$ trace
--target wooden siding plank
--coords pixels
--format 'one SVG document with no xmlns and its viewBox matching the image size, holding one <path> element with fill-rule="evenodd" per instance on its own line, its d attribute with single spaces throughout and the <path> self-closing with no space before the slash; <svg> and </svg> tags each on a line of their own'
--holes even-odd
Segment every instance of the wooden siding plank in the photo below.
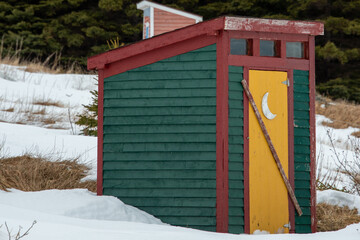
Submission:
<svg viewBox="0 0 360 240">
<path fill-rule="evenodd" d="M 216 106 L 216 97 L 192 97 L 188 98 L 144 98 L 122 99 L 104 99 L 104 108 L 117 107 L 161 107 L 168 106 L 172 107 L 181 106 L 185 107 L 186 106 L 194 106 L 192 107 L 199 106 Z"/>
<path fill-rule="evenodd" d="M 244 215 L 244 213 L 243 208 L 239 207 L 229 207 L 229 216 L 239 217 L 243 217 Z"/>
<path fill-rule="evenodd" d="M 152 64 L 147 65 L 131 70 L 131 72 L 153 71 L 181 71 L 202 70 L 216 70 L 216 61 L 212 60 L 207 60 L 203 61 L 174 61 L 176 62 L 168 61 L 162 61 L 156 62 Z"/>
<path fill-rule="evenodd" d="M 307 137 L 295 137 L 294 140 L 294 144 L 303 145 L 310 145 L 310 139 Z"/>
<path fill-rule="evenodd" d="M 295 165 L 295 171 L 301 171 L 308 172 L 312 169 L 310 169 L 310 164 L 308 160 L 308 162 L 302 161 L 304 162 L 296 162 L 299 163 Z M 302 164 L 299 164 L 300 163 Z"/>
<path fill-rule="evenodd" d="M 229 206 L 240 207 L 244 207 L 244 199 L 242 198 L 233 198 L 229 197 Z"/>
<path fill-rule="evenodd" d="M 108 188 L 107 193 L 114 196 L 119 196 L 121 199 L 121 196 L 132 197 L 145 197 L 149 196 L 166 197 L 190 197 L 188 198 L 200 197 L 200 198 L 204 197 L 206 198 L 214 196 L 216 192 L 216 188 L 210 189 L 200 188 L 194 189 L 187 188 L 165 189 L 156 189 L 152 188 L 152 189 L 147 188 L 143 189 L 136 189 L 130 188 L 132 189 L 122 188 Z"/>
<path fill-rule="evenodd" d="M 295 188 L 296 190 L 301 189 L 309 189 L 310 184 L 310 180 L 295 180 Z"/>
<path fill-rule="evenodd" d="M 215 143 L 216 139 L 213 134 L 209 133 L 208 134 L 204 133 L 198 134 L 200 133 L 190 134 L 192 133 L 181 134 L 175 133 L 171 134 L 169 133 L 159 134 L 153 133 L 155 134 L 146 134 L 141 133 L 137 134 L 104 134 L 104 144 L 111 143 Z M 238 142 L 243 140 L 234 136 L 234 141 Z"/>
<path fill-rule="evenodd" d="M 212 170 L 216 167 L 214 161 L 170 161 L 165 160 L 161 161 L 135 161 L 137 162 L 131 161 L 119 161 L 115 162 L 113 161 L 105 162 L 103 168 L 105 170 L 161 170 L 179 170 L 183 169 L 204 170 Z M 237 166 L 233 166 L 235 171 L 242 167 Z"/>
<path fill-rule="evenodd" d="M 295 180 L 310 180 L 310 172 L 308 171 L 296 171 L 295 174 Z"/>
<path fill-rule="evenodd" d="M 299 110 L 297 111 L 302 110 L 309 111 L 310 109 L 310 107 L 309 102 L 305 102 L 297 101 L 295 102 L 294 103 L 294 110 Z"/>
<path fill-rule="evenodd" d="M 228 227 L 229 233 L 235 234 L 239 234 L 244 233 L 244 227 L 237 224 L 230 224 L 230 222 Z"/>
<path fill-rule="evenodd" d="M 186 54 L 178 55 L 174 57 L 168 58 L 160 61 L 163 62 L 169 62 L 188 61 L 209 61 L 207 60 L 216 58 L 216 53 L 213 52 L 215 51 L 209 50 L 211 51 L 208 50 L 200 52 L 195 52 L 193 51 Z"/>
<path fill-rule="evenodd" d="M 131 134 L 141 133 L 145 134 L 164 133 L 180 133 L 178 134 L 187 133 L 213 133 L 216 129 L 216 124 L 196 124 L 198 125 L 193 124 L 189 125 L 188 123 L 184 125 L 153 125 L 149 126 L 125 125 L 116 126 L 112 125 L 108 126 L 104 126 L 104 134 L 112 133 L 113 134 L 119 133 L 122 134 L 127 134 L 133 133 Z M 237 132 L 240 131 L 236 129 L 233 131 Z"/>
<path fill-rule="evenodd" d="M 294 136 L 297 137 L 310 137 L 310 133 L 309 128 L 303 128 L 295 127 L 294 130 Z"/>
<path fill-rule="evenodd" d="M 301 224 L 297 224 L 296 227 L 296 233 L 311 233 L 311 226 L 310 226 L 307 224 L 303 225 Z"/>
<path fill-rule="evenodd" d="M 216 158 L 213 151 L 204 152 L 204 151 L 187 152 L 185 151 L 178 152 L 172 151 L 174 152 L 142 152 L 122 153 L 120 154 L 116 152 L 104 152 L 104 161 L 134 161 L 132 162 L 139 161 L 147 161 L 151 162 L 162 161 L 166 160 L 167 161 L 177 161 L 181 160 L 186 161 L 216 161 Z"/>
<path fill-rule="evenodd" d="M 191 179 L 170 179 L 172 178 L 166 179 L 154 179 L 154 178 L 150 180 L 148 179 L 123 179 L 120 181 L 117 179 L 106 179 L 105 184 L 107 188 L 120 188 L 120 187 L 137 189 L 147 189 L 147 188 L 151 189 L 158 188 L 156 189 L 167 188 L 190 188 L 194 189 L 198 188 L 202 189 L 203 188 L 211 188 L 216 189 L 216 179 L 201 179 L 197 180 Z"/>
<path fill-rule="evenodd" d="M 229 120 L 229 127 L 243 127 L 244 123 L 243 125 L 243 119 L 241 118 L 234 118 L 230 117 Z"/>
<path fill-rule="evenodd" d="M 244 153 L 243 146 L 241 145 L 237 145 L 229 144 L 229 152 L 234 153 Z"/>
<path fill-rule="evenodd" d="M 309 114 L 309 112 L 307 111 L 300 111 L 294 110 L 294 118 L 296 118 L 296 120 L 305 119 L 303 120 L 308 120 L 310 119 Z"/>
<path fill-rule="evenodd" d="M 215 226 L 216 222 L 216 220 L 215 218 L 203 217 L 181 217 L 175 216 L 177 217 L 169 216 L 161 216 L 161 220 L 162 220 L 167 223 L 169 223 L 175 225 L 183 226 L 187 226 L 191 227 L 191 225 L 196 225 L 201 226 L 205 225 L 206 226 L 211 225 Z"/>
<path fill-rule="evenodd" d="M 154 116 L 175 115 L 212 115 L 216 113 L 216 109 L 213 109 L 215 108 L 211 106 L 191 107 L 185 107 L 179 106 L 181 107 L 150 107 L 128 108 L 112 108 L 107 111 L 106 110 L 106 115 L 103 116 Z"/>
<path fill-rule="evenodd" d="M 166 216 L 179 216 L 183 217 L 190 216 L 198 217 L 200 216 L 204 217 L 208 216 L 213 217 L 215 216 L 216 210 L 215 208 L 193 207 L 180 207 L 182 208 L 174 207 L 142 207 L 142 210 L 147 212 L 150 214 L 155 214 L 159 217 Z"/>
<path fill-rule="evenodd" d="M 115 82 L 113 81 L 109 82 L 105 82 L 104 87 L 107 89 L 122 89 L 120 90 L 129 89 L 160 89 L 158 88 L 165 89 L 176 89 L 180 88 L 181 89 L 204 88 L 216 88 L 216 85 L 212 79 L 186 79 L 181 81 L 161 80 L 141 80 L 121 81 Z"/>
<path fill-rule="evenodd" d="M 307 154 L 296 154 L 294 158 L 294 162 L 297 163 L 310 163 L 310 156 Z"/>
<path fill-rule="evenodd" d="M 130 80 L 166 80 L 170 81 L 172 80 L 177 81 L 175 80 L 198 79 L 216 79 L 216 71 L 212 70 L 205 70 L 201 71 L 195 70 L 190 70 L 184 71 L 178 70 L 166 71 L 165 75 L 163 70 L 153 71 L 139 71 L 133 72 L 135 71 L 130 71 L 109 77 L 104 79 L 104 82 L 109 82 L 113 81 L 117 82 L 123 80 L 129 81 Z"/>
<path fill-rule="evenodd" d="M 309 98 L 309 94 L 305 93 L 297 92 L 294 91 L 294 99 L 295 103 L 297 101 L 304 101 L 304 99 L 308 99 Z"/>
<path fill-rule="evenodd" d="M 152 97 L 161 98 L 167 98 L 190 97 L 212 97 L 216 96 L 216 88 L 206 88 L 202 89 L 198 88 L 196 89 L 153 89 L 150 91 L 147 89 L 138 89 L 116 90 L 104 90 L 104 99 L 114 99 L 145 98 L 154 98 Z"/>
<path fill-rule="evenodd" d="M 310 146 L 299 145 L 295 145 L 294 153 L 296 154 L 300 153 L 298 154 L 310 154 Z"/>
<path fill-rule="evenodd" d="M 200 151 L 215 151 L 214 147 L 216 143 L 134 143 L 132 144 L 104 144 L 104 152 L 156 152 L 160 151 L 169 152 L 181 152 L 183 151 L 188 152 L 192 151 L 196 152 Z M 237 152 L 242 153 L 241 149 L 238 149 Z"/>
<path fill-rule="evenodd" d="M 104 117 L 104 124 L 107 125 L 137 125 L 168 124 L 215 124 L 216 120 L 215 116 L 211 115 L 196 115 L 186 116 L 182 115 L 170 116 L 165 115 L 163 116 L 145 116 L 137 117 L 139 116 L 131 117 L 133 116 L 111 117 Z"/>
<path fill-rule="evenodd" d="M 104 170 L 104 182 L 106 178 L 107 179 L 153 179 L 151 178 L 158 179 L 210 179 L 214 179 L 216 175 L 215 170 L 196 170 L 192 169 L 180 170 L 154 170 L 150 169 L 148 170 L 109 170 Z"/>
<path fill-rule="evenodd" d="M 301 120 L 294 120 L 294 126 L 296 127 L 305 128 L 309 128 L 309 120 L 305 120 L 299 119 Z"/>
<path fill-rule="evenodd" d="M 143 207 L 156 207 L 154 206 L 163 207 L 214 207 L 216 203 L 216 199 L 215 197 L 207 198 L 189 198 L 181 197 L 177 198 L 173 197 L 155 197 L 147 196 L 146 198 L 142 199 L 136 197 L 132 197 L 124 196 L 125 197 L 121 197 L 121 199 L 124 203 L 142 208 Z"/>
</svg>

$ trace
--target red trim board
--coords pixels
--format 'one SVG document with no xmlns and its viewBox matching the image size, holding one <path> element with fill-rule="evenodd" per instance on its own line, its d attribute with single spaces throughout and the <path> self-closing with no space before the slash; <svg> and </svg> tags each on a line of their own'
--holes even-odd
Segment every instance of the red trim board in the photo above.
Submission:
<svg viewBox="0 0 360 240">
<path fill-rule="evenodd" d="M 250 207 L 249 192 L 249 118 L 245 116 L 249 116 L 249 101 L 246 95 L 245 91 L 243 91 L 243 95 L 244 119 L 243 118 L 244 124 L 244 156 L 243 154 L 244 162 L 244 216 L 244 232 L 248 234 L 250 234 L 250 216 L 249 212 Z M 249 84 L 249 69 L 248 67 L 244 67 L 243 72 L 243 77 L 247 82 L 248 86 Z"/>
<path fill-rule="evenodd" d="M 310 97 L 309 95 L 310 101 L 310 168 L 311 202 L 311 226 L 312 232 L 316 232 L 317 223 L 316 222 L 316 145 L 315 112 L 315 95 L 316 91 L 315 86 L 315 43 L 314 36 L 309 36 L 309 53 L 310 66 L 309 75 Z"/>
<path fill-rule="evenodd" d="M 229 40 L 227 32 L 223 31 L 220 34 L 217 39 L 217 64 L 216 97 L 216 203 L 216 232 L 228 232 L 228 58 Z"/>
<path fill-rule="evenodd" d="M 295 189 L 294 178 L 295 169 L 294 168 L 294 113 L 294 103 L 293 82 L 294 84 L 293 77 L 293 69 L 289 69 L 291 70 L 288 70 L 288 79 L 290 84 L 288 88 L 288 157 L 289 155 L 288 164 L 288 178 L 290 182 L 292 189 Z M 293 203 L 290 198 L 288 196 L 289 216 L 290 228 L 289 232 L 291 233 L 295 233 L 295 207 Z"/>
<path fill-rule="evenodd" d="M 103 121 L 104 89 L 104 69 L 99 69 L 98 74 L 98 124 L 97 128 L 98 132 L 97 141 L 98 146 L 97 147 L 97 195 L 102 195 L 103 193 Z"/>
</svg>

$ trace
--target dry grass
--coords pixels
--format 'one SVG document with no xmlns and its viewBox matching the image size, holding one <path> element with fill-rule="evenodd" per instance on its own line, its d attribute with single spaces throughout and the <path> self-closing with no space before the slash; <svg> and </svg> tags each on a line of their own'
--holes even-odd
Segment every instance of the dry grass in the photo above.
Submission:
<svg viewBox="0 0 360 240">
<path fill-rule="evenodd" d="M 317 231 L 321 232 L 328 231 L 333 231 L 345 228 L 348 225 L 360 222 L 360 215 L 358 215 L 357 209 L 349 209 L 347 206 L 343 207 L 321 203 L 319 204 L 318 203 L 316 208 L 317 222 Z"/>
<path fill-rule="evenodd" d="M 65 106 L 62 102 L 58 101 L 54 101 L 50 99 L 46 100 L 37 100 L 33 102 L 33 104 L 43 106 L 53 106 L 61 108 L 65 107 Z"/>
<path fill-rule="evenodd" d="M 86 188 L 94 192 L 96 191 L 96 181 L 80 181 L 87 175 L 89 168 L 83 164 L 79 164 L 76 160 L 54 161 L 49 161 L 45 158 L 41 157 L 35 157 L 28 155 L 22 155 L 24 156 L 6 158 L 0 159 L 0 189 L 5 190 L 11 188 L 18 189 L 24 191 L 37 191 L 49 189 L 63 189 Z"/>
<path fill-rule="evenodd" d="M 333 101 L 325 97 L 321 97 L 321 100 L 316 101 L 315 108 L 317 114 L 323 115 L 331 120 L 333 122 L 322 122 L 323 125 L 338 129 L 342 129 L 350 127 L 360 128 L 360 105 L 358 105 L 341 100 L 342 101 Z M 353 135 L 359 137 L 360 137 L 360 132 L 354 132 Z"/>
</svg>

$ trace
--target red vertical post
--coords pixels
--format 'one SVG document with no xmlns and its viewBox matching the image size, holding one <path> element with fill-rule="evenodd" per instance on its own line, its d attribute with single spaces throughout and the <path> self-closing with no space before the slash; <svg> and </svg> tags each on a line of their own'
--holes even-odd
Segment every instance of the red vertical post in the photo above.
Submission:
<svg viewBox="0 0 360 240">
<path fill-rule="evenodd" d="M 217 60 L 216 101 L 216 196 L 216 232 L 228 232 L 228 65 L 229 39 L 228 32 L 222 30 L 217 37 Z"/>
<path fill-rule="evenodd" d="M 316 92 L 315 87 L 315 41 L 314 36 L 309 36 L 309 60 L 310 64 L 309 77 L 309 85 L 310 89 L 309 93 L 310 103 L 310 169 L 311 201 L 311 226 L 312 232 L 316 232 L 317 223 L 316 222 L 316 148 L 315 115 L 315 96 Z"/>
<path fill-rule="evenodd" d="M 290 85 L 289 83 L 288 92 L 288 167 L 288 178 L 291 186 L 295 191 L 294 178 L 294 99 L 293 88 L 294 84 L 293 77 L 293 69 L 289 70 L 288 71 L 288 78 Z M 293 203 L 290 198 L 291 197 L 288 197 L 289 207 L 289 217 L 290 225 L 291 227 L 289 232 L 291 233 L 295 233 L 295 207 Z"/>
<path fill-rule="evenodd" d="M 103 115 L 104 93 L 104 69 L 98 69 L 98 121 L 97 132 L 98 130 L 97 139 L 97 145 L 98 143 L 97 150 L 97 195 L 102 195 L 103 193 Z"/>
<path fill-rule="evenodd" d="M 249 189 L 249 102 L 247 97 L 245 91 L 243 91 L 243 101 L 244 111 L 243 115 L 244 129 L 244 152 L 243 156 L 244 162 L 244 231 L 245 233 L 250 234 L 250 210 Z M 249 81 L 249 69 L 248 67 L 244 67 L 243 72 L 243 77 L 247 82 L 248 86 L 250 84 Z"/>
</svg>

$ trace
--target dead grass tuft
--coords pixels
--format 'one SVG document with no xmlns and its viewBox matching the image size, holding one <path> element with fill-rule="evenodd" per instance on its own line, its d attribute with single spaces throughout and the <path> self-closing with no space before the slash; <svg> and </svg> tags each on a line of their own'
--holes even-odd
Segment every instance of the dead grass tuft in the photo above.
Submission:
<svg viewBox="0 0 360 240">
<path fill-rule="evenodd" d="M 46 113 L 46 109 L 45 108 L 41 108 L 43 109 L 33 112 L 33 114 L 41 115 L 45 115 Z"/>
<path fill-rule="evenodd" d="M 37 191 L 51 189 L 63 189 L 86 188 L 91 191 L 96 192 L 96 181 L 81 181 L 87 174 L 89 170 L 87 166 L 78 163 L 77 160 L 53 161 L 49 161 L 45 158 L 41 157 L 35 157 L 28 155 L 23 155 L 23 156 L 4 158 L 0 160 L 0 189 L 5 190 L 11 188 L 18 189 L 24 191 Z"/>
<path fill-rule="evenodd" d="M 354 132 L 350 135 L 357 137 L 355 138 L 360 138 L 360 131 L 355 131 L 357 132 Z"/>
<path fill-rule="evenodd" d="M 9 108 L 1 111 L 10 112 L 14 112 L 15 109 L 13 108 Z"/>
<path fill-rule="evenodd" d="M 61 108 L 65 107 L 65 106 L 62 102 L 58 101 L 54 101 L 49 99 L 50 100 L 37 100 L 33 102 L 33 104 L 43 106 L 53 106 Z"/>
<path fill-rule="evenodd" d="M 341 207 L 324 203 L 321 203 L 316 205 L 317 225 L 317 231 L 321 232 L 328 231 L 334 231 L 345 228 L 348 225 L 360 222 L 360 215 L 358 215 L 357 209 L 350 209 L 346 205 L 345 207 Z"/>
<path fill-rule="evenodd" d="M 323 125 L 338 129 L 342 129 L 350 127 L 360 128 L 360 105 L 358 105 L 341 100 L 342 101 L 333 101 L 327 98 L 323 97 L 322 96 L 321 101 L 316 101 L 315 108 L 317 114 L 323 115 L 328 118 L 332 121 L 331 123 L 327 122 L 322 122 Z"/>
</svg>

